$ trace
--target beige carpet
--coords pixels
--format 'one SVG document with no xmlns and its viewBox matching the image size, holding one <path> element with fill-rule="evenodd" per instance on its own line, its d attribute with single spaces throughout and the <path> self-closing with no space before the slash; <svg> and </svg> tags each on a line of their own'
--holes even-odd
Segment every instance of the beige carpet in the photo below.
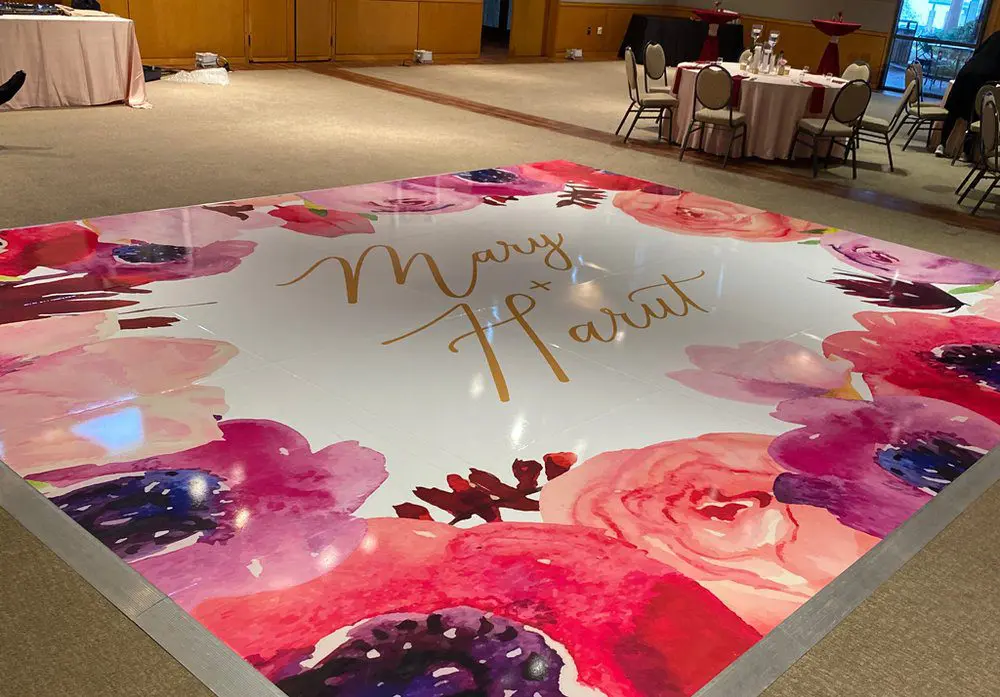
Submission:
<svg viewBox="0 0 1000 697">
<path fill-rule="evenodd" d="M 135 111 L 120 107 L 38 112 L 0 113 L 0 228 L 74 218 L 543 159 L 571 159 L 1000 267 L 1000 242 L 988 233 L 956 229 L 865 204 L 556 134 L 299 71 L 237 72 L 228 88 L 153 83 L 149 88 L 154 110 Z M 1000 488 L 995 487 L 765 693 L 770 697 L 996 695 L 1000 593 L 995 578 L 1000 559 Z M 205 697 L 206 690 L 5 514 L 0 511 L 0 697 L 117 697 L 146 696 Z"/>
<path fill-rule="evenodd" d="M 476 65 L 392 66 L 361 68 L 353 71 L 408 85 L 611 133 L 616 129 L 628 103 L 623 61 L 567 62 L 560 63 Z M 954 190 L 968 171 L 964 165 L 949 166 L 949 160 L 940 159 L 927 152 L 925 136 L 919 135 L 904 153 L 901 149 L 907 135 L 904 131 L 895 141 L 893 153 L 895 171 L 890 174 L 884 146 L 864 142 L 859 152 L 859 177 L 852 181 L 849 167 L 833 167 L 819 175 L 825 179 L 957 209 Z M 891 119 L 899 96 L 875 94 L 868 110 L 869 115 Z M 633 135 L 634 139 L 656 142 L 655 128 L 643 128 L 641 121 Z M 794 169 L 775 162 L 775 167 L 809 178 L 812 171 L 802 165 Z M 988 203 L 982 210 L 983 214 L 1000 217 L 997 207 Z M 992 199 L 1000 204 L 1000 195 Z"/>
</svg>

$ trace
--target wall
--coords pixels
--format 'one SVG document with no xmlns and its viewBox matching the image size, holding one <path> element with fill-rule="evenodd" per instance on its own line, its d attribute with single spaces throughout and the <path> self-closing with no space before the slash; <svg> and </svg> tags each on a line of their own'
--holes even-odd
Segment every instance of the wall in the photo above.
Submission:
<svg viewBox="0 0 1000 697">
<path fill-rule="evenodd" d="M 632 13 L 691 17 L 690 8 L 674 5 L 612 2 L 560 2 L 559 18 L 556 30 L 555 55 L 561 54 L 568 48 L 583 48 L 585 56 L 600 58 L 616 55 Z M 748 46 L 750 26 L 757 23 L 765 25 L 765 31 L 776 29 L 781 32 L 779 47 L 792 65 L 816 67 L 828 40 L 808 22 L 768 17 L 756 13 L 742 18 Z M 881 69 L 888 38 L 888 33 L 863 29 L 840 39 L 841 64 L 845 65 L 858 59 L 870 62 L 876 77 Z M 596 35 L 597 27 L 602 27 L 602 35 Z M 734 1 L 725 4 L 726 8 L 734 6 Z"/>
<path fill-rule="evenodd" d="M 322 50 L 324 43 L 332 44 L 336 60 L 398 59 L 412 58 L 413 49 L 422 48 L 444 57 L 475 57 L 479 55 L 483 0 L 328 0 L 330 7 L 321 7 L 322 0 L 303 1 L 298 11 L 294 0 L 103 0 L 102 7 L 108 11 L 134 20 L 143 62 L 147 64 L 190 66 L 196 51 L 211 51 L 226 57 L 235 64 L 257 61 L 291 61 L 296 59 L 296 26 L 309 30 L 301 39 L 310 49 L 297 52 L 305 59 L 325 59 L 330 52 Z M 322 18 L 321 23 L 297 21 L 297 12 L 305 12 Z M 252 31 L 252 45 L 247 39 Z"/>
</svg>

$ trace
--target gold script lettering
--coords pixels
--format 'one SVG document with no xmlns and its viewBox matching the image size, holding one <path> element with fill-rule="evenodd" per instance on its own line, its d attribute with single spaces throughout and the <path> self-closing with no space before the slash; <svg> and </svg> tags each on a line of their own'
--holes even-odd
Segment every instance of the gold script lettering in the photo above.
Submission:
<svg viewBox="0 0 1000 697">
<path fill-rule="evenodd" d="M 388 245 L 373 245 L 362 251 L 356 262 L 351 262 L 343 257 L 334 255 L 319 259 L 296 278 L 277 285 L 282 288 L 296 284 L 304 280 L 327 262 L 338 262 L 343 274 L 348 304 L 356 304 L 359 298 L 361 275 L 366 259 L 376 250 L 383 250 L 389 258 L 395 283 L 404 286 L 417 259 L 423 261 L 440 292 L 450 298 L 459 299 L 468 297 L 476 288 L 480 266 L 488 263 L 503 264 L 511 258 L 511 252 L 529 256 L 540 250 L 547 250 L 544 259 L 545 265 L 554 270 L 565 271 L 572 267 L 571 259 L 562 248 L 564 240 L 563 234 L 557 234 L 554 239 L 543 233 L 538 238 L 528 237 L 527 248 L 504 241 L 495 241 L 500 250 L 488 249 L 474 252 L 471 256 L 471 270 L 468 283 L 465 288 L 453 288 L 446 280 L 433 256 L 425 252 L 416 252 L 404 261 L 396 249 Z"/>
<path fill-rule="evenodd" d="M 452 339 L 448 346 L 449 350 L 454 353 L 458 352 L 458 343 L 465 338 L 475 336 L 488 366 L 499 398 L 501 402 L 508 402 L 510 398 L 508 385 L 499 361 L 488 336 L 488 330 L 516 322 L 524 333 L 530 339 L 553 373 L 560 382 L 568 382 L 569 378 L 547 346 L 540 338 L 525 317 L 536 307 L 536 302 L 530 295 L 516 293 L 506 296 L 505 305 L 512 315 L 508 318 L 486 325 L 481 324 L 471 307 L 466 303 L 459 303 L 433 319 L 417 328 L 395 338 L 384 341 L 382 345 L 387 345 L 403 340 L 429 328 L 457 311 L 465 315 L 472 327 L 471 331 L 462 334 Z M 523 301 L 524 307 L 519 307 L 518 301 Z"/>
<path fill-rule="evenodd" d="M 671 290 L 676 299 L 681 300 L 681 307 L 677 309 L 673 308 L 664 297 L 657 297 L 650 302 L 640 301 L 641 318 L 635 319 L 628 311 L 617 312 L 607 307 L 600 308 L 599 312 L 609 320 L 606 334 L 600 331 L 594 321 L 576 325 L 569 329 L 570 338 L 580 343 L 587 343 L 593 340 L 605 343 L 613 341 L 619 330 L 619 322 L 636 329 L 646 329 L 656 320 L 666 319 L 671 316 L 682 317 L 687 315 L 691 308 L 703 312 L 707 312 L 686 294 L 678 285 L 704 277 L 706 272 L 702 271 L 695 276 L 675 281 L 663 273 L 662 277 L 664 282 L 636 289 L 630 292 L 627 297 L 630 302 L 635 302 L 638 294 L 646 291 L 665 288 Z"/>
</svg>

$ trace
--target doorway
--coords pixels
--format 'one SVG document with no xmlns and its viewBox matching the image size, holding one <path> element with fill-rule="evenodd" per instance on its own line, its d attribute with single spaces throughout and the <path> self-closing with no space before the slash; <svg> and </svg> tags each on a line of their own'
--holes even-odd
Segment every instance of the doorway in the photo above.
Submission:
<svg viewBox="0 0 1000 697">
<path fill-rule="evenodd" d="M 509 49 L 513 4 L 512 0 L 483 0 L 483 18 L 481 52 L 484 57 L 494 55 L 506 57 Z"/>
<path fill-rule="evenodd" d="M 883 88 L 890 91 L 902 91 L 905 87 L 905 68 L 914 61 L 921 63 L 924 76 L 923 89 L 925 96 L 942 97 L 948 85 L 972 54 L 981 39 L 991 0 L 900 0 L 893 34 L 891 40 L 888 64 L 883 76 Z"/>
</svg>

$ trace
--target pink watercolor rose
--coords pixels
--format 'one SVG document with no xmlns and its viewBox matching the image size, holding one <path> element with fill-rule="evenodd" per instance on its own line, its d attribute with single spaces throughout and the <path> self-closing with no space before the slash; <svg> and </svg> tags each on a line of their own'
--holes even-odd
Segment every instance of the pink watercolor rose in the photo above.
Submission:
<svg viewBox="0 0 1000 697">
<path fill-rule="evenodd" d="M 983 297 L 971 305 L 969 309 L 970 313 L 995 321 L 1000 321 L 1000 284 L 993 286 L 986 290 Z"/>
<path fill-rule="evenodd" d="M 249 203 L 229 202 L 208 205 L 148 211 L 87 219 L 83 222 L 99 233 L 99 242 L 110 243 L 129 242 L 136 240 L 151 244 L 190 248 L 204 247 L 210 244 L 235 239 L 243 232 L 274 226 L 274 221 L 259 207 Z"/>
<path fill-rule="evenodd" d="M 770 404 L 793 397 L 818 396 L 843 388 L 849 382 L 851 366 L 849 362 L 839 359 L 827 359 L 791 341 L 779 340 L 764 342 L 746 342 L 734 348 L 718 346 L 689 346 L 686 351 L 691 361 L 698 368 L 669 372 L 668 376 L 691 388 L 716 397 L 753 403 Z"/>
<path fill-rule="evenodd" d="M 468 210 L 480 205 L 483 197 L 446 188 L 437 188 L 403 181 L 368 184 L 307 192 L 300 194 L 301 198 L 319 208 L 357 213 L 388 214 L 417 214 L 434 215 Z"/>
<path fill-rule="evenodd" d="M 666 194 L 643 191 L 627 191 L 617 194 L 613 200 L 614 205 L 641 223 L 679 234 L 715 237 L 725 237 L 754 242 L 783 242 L 807 239 L 813 235 L 802 234 L 823 228 L 813 223 L 691 192 L 672 193 L 668 190 Z"/>
<path fill-rule="evenodd" d="M 222 389 L 195 384 L 236 356 L 236 348 L 224 342 L 196 339 L 172 339 L 152 337 L 115 337 L 119 324 L 114 313 L 95 312 L 78 315 L 67 315 L 0 325 L 0 456 L 20 475 L 90 463 L 101 465 L 128 458 L 148 457 L 200 445 L 221 436 L 214 416 L 226 413 Z"/>
<path fill-rule="evenodd" d="M 784 504 L 774 498 L 774 479 L 784 471 L 768 454 L 769 436 L 740 433 L 716 433 L 634 449 L 602 453 L 544 486 L 541 495 L 541 515 L 546 522 L 580 525 L 604 529 L 608 534 L 645 550 L 650 556 L 696 580 L 762 633 L 769 631 L 877 543 L 878 539 L 843 526 L 827 511 L 809 506 Z"/>
</svg>

